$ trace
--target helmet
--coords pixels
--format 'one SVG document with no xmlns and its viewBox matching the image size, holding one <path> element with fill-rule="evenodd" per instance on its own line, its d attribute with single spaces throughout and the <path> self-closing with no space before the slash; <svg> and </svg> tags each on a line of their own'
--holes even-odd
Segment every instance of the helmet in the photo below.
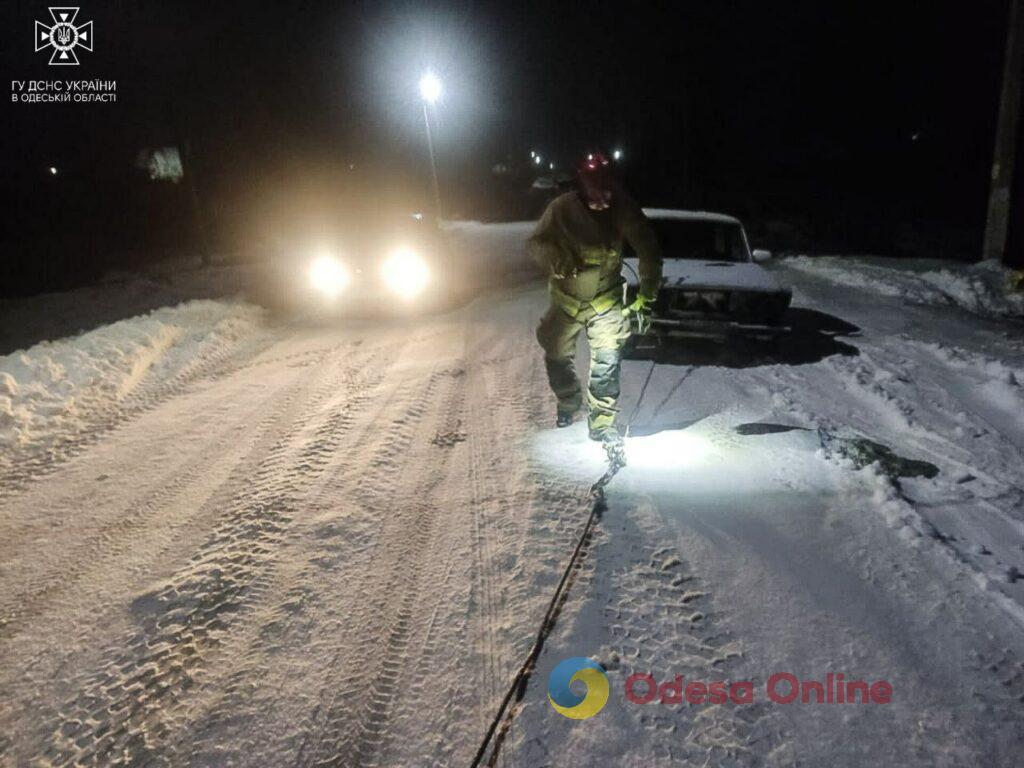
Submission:
<svg viewBox="0 0 1024 768">
<path fill-rule="evenodd" d="M 589 207 L 595 210 L 603 210 L 610 207 L 616 186 L 611 164 L 607 156 L 599 151 L 590 151 L 582 158 L 577 168 L 581 195 Z"/>
<path fill-rule="evenodd" d="M 578 167 L 578 171 L 581 175 L 588 174 L 604 174 L 610 172 L 610 162 L 607 156 L 601 151 L 591 151 L 582 158 Z"/>
</svg>

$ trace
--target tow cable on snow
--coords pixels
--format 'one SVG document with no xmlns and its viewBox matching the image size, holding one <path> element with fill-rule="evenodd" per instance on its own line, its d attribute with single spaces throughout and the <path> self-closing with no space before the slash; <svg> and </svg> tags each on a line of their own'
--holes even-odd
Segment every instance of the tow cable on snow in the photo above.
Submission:
<svg viewBox="0 0 1024 768">
<path fill-rule="evenodd" d="M 495 765 L 514 715 L 514 710 L 509 708 L 510 703 L 520 703 L 526 692 L 527 686 L 545 642 L 555 625 L 582 559 L 587 554 L 595 525 L 607 508 L 604 489 L 626 462 L 621 445 L 614 448 L 606 445 L 608 467 L 604 474 L 591 486 L 589 494 L 593 501 L 589 516 L 549 604 L 532 647 L 513 680 L 488 728 L 469 768 L 480 768 L 490 745 L 494 742 L 486 765 L 491 768 Z M 626 436 L 638 414 L 657 361 L 652 360 L 638 399 L 626 427 Z"/>
<path fill-rule="evenodd" d="M 477 768 L 482 765 L 493 739 L 493 747 L 486 765 L 492 768 L 496 763 L 500 749 L 511 725 L 514 712 L 508 705 L 522 700 L 537 660 L 564 604 L 582 557 L 588 549 L 595 523 L 607 509 L 602 486 L 597 489 L 590 513 L 575 548 L 552 597 L 531 650 L 516 674 L 497 711 L 471 764 L 471 768 Z M 610 466 L 609 471 L 614 475 Z"/>
<path fill-rule="evenodd" d="M 626 437 L 628 437 L 631 429 L 638 415 L 654 370 L 656 365 L 656 360 L 652 359 L 638 398 L 626 427 Z"/>
</svg>

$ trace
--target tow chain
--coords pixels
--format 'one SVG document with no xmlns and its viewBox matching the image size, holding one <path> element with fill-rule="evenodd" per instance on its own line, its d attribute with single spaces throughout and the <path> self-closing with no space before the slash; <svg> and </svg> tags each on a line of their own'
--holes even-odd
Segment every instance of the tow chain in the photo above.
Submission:
<svg viewBox="0 0 1024 768">
<path fill-rule="evenodd" d="M 590 488 L 590 495 L 597 499 L 603 499 L 604 489 L 614 477 L 626 464 L 624 452 L 620 446 L 605 445 L 605 449 L 607 456 L 608 467 L 604 473 Z"/>
<path fill-rule="evenodd" d="M 595 498 L 588 518 L 570 559 L 552 597 L 531 650 L 518 671 L 503 699 L 470 766 L 474 768 L 484 765 L 483 761 L 493 740 L 493 747 L 486 765 L 492 768 L 496 764 L 501 747 L 511 725 L 515 710 L 508 707 L 512 703 L 521 701 L 526 692 L 528 683 L 547 638 L 553 629 L 579 566 L 579 562 L 589 548 L 594 526 L 606 509 L 605 496 L 601 492 Z"/>
<path fill-rule="evenodd" d="M 494 742 L 486 766 L 492 767 L 496 764 L 501 747 L 510 727 L 514 712 L 509 706 L 513 701 L 520 702 L 525 694 L 528 683 L 547 638 L 553 629 L 579 566 L 580 559 L 586 554 L 595 524 L 607 509 L 604 490 L 613 477 L 627 464 L 622 443 L 611 444 L 605 443 L 608 465 L 607 471 L 590 487 L 590 495 L 593 499 L 591 510 L 577 543 L 549 604 L 533 646 L 517 673 L 503 699 L 469 768 L 479 768 L 488 752 L 488 747 Z M 626 427 L 627 436 L 639 412 L 656 364 L 653 358 L 639 396 Z"/>
</svg>

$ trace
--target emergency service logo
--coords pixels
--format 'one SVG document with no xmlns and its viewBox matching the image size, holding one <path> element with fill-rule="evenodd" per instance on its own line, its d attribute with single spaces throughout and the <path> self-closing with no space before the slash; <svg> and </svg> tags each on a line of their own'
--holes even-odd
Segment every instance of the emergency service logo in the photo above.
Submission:
<svg viewBox="0 0 1024 768">
<path fill-rule="evenodd" d="M 590 718 L 602 710 L 609 698 L 610 690 L 607 674 L 601 665 L 586 657 L 572 657 L 562 661 L 554 667 L 549 676 L 548 683 L 548 698 L 553 708 L 566 717 L 579 720 Z M 580 681 L 586 688 L 585 694 L 581 695 L 574 692 L 571 688 L 571 683 Z"/>
<path fill-rule="evenodd" d="M 89 21 L 80 25 L 75 23 L 80 7 L 48 7 L 53 22 L 52 26 L 40 21 L 35 21 L 35 51 L 38 52 L 48 47 L 53 49 L 48 65 L 63 65 L 76 66 L 80 64 L 76 52 L 77 47 L 89 52 L 93 51 L 93 22 Z"/>
</svg>

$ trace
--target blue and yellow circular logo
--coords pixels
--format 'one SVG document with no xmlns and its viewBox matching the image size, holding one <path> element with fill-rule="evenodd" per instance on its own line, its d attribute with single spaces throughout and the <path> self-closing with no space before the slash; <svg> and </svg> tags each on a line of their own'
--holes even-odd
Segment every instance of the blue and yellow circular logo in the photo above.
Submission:
<svg viewBox="0 0 1024 768">
<path fill-rule="evenodd" d="M 609 697 L 609 682 L 604 668 L 599 664 L 586 657 L 572 657 L 562 661 L 554 667 L 548 678 L 548 693 L 549 701 L 556 711 L 569 718 L 580 720 L 589 718 L 597 714 L 605 705 Z M 582 681 L 586 687 L 586 694 L 578 695 L 571 690 L 570 685 L 576 681 Z"/>
</svg>

